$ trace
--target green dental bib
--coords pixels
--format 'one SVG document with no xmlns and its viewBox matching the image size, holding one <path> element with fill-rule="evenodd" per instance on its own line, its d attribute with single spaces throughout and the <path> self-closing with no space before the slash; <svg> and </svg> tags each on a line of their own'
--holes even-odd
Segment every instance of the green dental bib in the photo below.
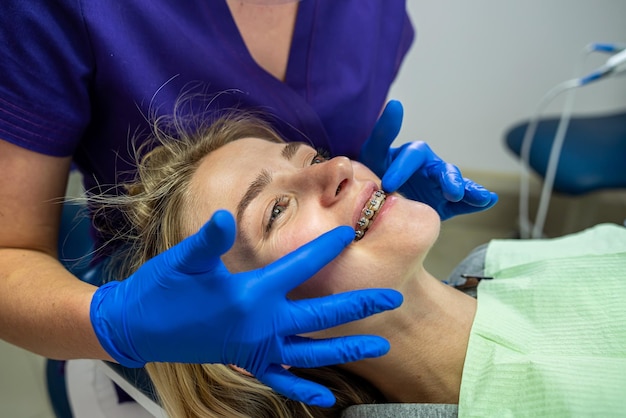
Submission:
<svg viewBox="0 0 626 418">
<path fill-rule="evenodd" d="M 460 393 L 459 416 L 494 417 L 555 417 L 588 416 L 609 417 L 626 415 L 626 228 L 607 224 L 562 238 L 526 241 L 512 240 L 494 240 L 488 247 L 484 274 L 495 279 L 482 281 L 478 289 L 478 306 L 470 336 Z"/>
</svg>

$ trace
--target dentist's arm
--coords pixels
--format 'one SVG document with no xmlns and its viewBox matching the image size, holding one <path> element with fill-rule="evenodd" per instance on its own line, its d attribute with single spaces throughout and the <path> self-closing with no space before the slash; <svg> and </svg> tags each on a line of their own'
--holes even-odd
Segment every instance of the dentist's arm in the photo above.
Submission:
<svg viewBox="0 0 626 418">
<path fill-rule="evenodd" d="M 61 359 L 82 358 L 112 359 L 99 344 L 89 318 L 90 303 L 96 288 L 79 280 L 68 272 L 57 259 L 57 243 L 62 207 L 58 199 L 64 195 L 71 161 L 70 157 L 53 157 L 29 151 L 0 139 L 0 338 L 35 353 L 51 358 Z"/>
<path fill-rule="evenodd" d="M 397 148 L 392 148 L 391 145 L 400 131 L 403 115 L 401 102 L 392 100 L 387 104 L 372 133 L 361 149 L 360 160 L 381 178 L 383 189 L 388 192 L 398 191 L 408 198 L 428 204 L 438 212 L 443 221 L 457 215 L 467 214 L 488 209 L 497 203 L 497 196 L 480 185 L 463 177 L 457 167 L 442 160 L 434 153 L 426 143 L 419 141 L 407 143 Z"/>
</svg>

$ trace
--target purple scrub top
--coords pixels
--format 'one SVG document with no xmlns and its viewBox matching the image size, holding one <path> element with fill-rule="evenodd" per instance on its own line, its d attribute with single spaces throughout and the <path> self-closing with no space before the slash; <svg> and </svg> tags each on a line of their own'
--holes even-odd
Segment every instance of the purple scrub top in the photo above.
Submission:
<svg viewBox="0 0 626 418">
<path fill-rule="evenodd" d="M 414 38 L 414 31 L 406 11 L 404 0 L 304 0 L 300 2 L 284 83 L 261 68 L 251 57 L 224 0 L 4 0 L 0 20 L 0 138 L 34 151 L 54 156 L 72 156 L 84 175 L 86 188 L 117 183 L 117 173 L 134 171 L 128 139 L 149 131 L 145 115 L 172 114 L 176 99 L 185 91 L 215 97 L 209 109 L 219 111 L 231 107 L 257 109 L 272 115 L 271 122 L 287 140 L 306 140 L 337 155 L 357 156 L 384 105 L 389 89 Z"/>
</svg>

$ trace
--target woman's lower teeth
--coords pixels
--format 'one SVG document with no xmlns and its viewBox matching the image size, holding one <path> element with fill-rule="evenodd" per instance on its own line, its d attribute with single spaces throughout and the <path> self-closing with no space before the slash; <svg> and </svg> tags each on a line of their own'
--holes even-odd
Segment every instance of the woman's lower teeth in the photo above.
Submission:
<svg viewBox="0 0 626 418">
<path fill-rule="evenodd" d="M 361 240 L 365 234 L 369 227 L 373 221 L 373 219 L 384 203 L 386 198 L 386 194 L 381 190 L 377 190 L 379 191 L 374 192 L 370 200 L 362 211 L 362 216 L 357 222 L 355 229 L 355 241 Z"/>
</svg>

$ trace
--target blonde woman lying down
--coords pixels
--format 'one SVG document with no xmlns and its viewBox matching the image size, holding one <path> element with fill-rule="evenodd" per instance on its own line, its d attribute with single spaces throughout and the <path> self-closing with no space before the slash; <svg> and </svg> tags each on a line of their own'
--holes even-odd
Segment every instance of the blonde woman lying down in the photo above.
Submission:
<svg viewBox="0 0 626 418">
<path fill-rule="evenodd" d="M 435 210 L 424 204 L 381 191 L 381 180 L 362 164 L 341 156 L 332 158 L 306 144 L 284 142 L 264 122 L 249 114 L 236 113 L 186 132 L 182 125 L 158 125 L 154 134 L 159 146 L 144 154 L 135 183 L 125 185 L 129 194 L 119 197 L 93 196 L 93 203 L 105 214 L 122 211 L 126 227 L 113 229 L 120 255 L 115 277 L 126 277 L 149 259 L 198 232 L 209 219 L 224 234 L 236 227 L 235 243 L 221 257 L 230 272 L 244 272 L 264 266 L 341 224 L 354 229 L 354 242 L 310 280 L 290 291 L 289 299 L 298 300 L 366 288 L 394 288 L 405 296 L 401 308 L 303 337 L 320 339 L 345 335 L 375 334 L 385 337 L 392 347 L 386 356 L 321 369 L 292 371 L 330 387 L 338 400 L 333 408 L 318 408 L 291 401 L 273 392 L 244 370 L 224 365 L 152 363 L 146 366 L 163 405 L 171 417 L 201 417 L 412 416 L 426 404 L 440 405 L 443 414 L 489 416 L 515 415 L 544 416 L 597 414 L 605 416 L 626 411 L 626 331 L 625 286 L 617 279 L 626 277 L 626 234 L 620 226 L 603 226 L 566 238 L 538 241 L 495 241 L 485 250 L 472 256 L 474 267 L 459 272 L 494 277 L 481 282 L 477 299 L 434 277 L 424 267 L 424 260 L 438 236 L 441 222 Z M 179 126 L 174 134 L 166 134 L 172 126 Z"/>
</svg>

